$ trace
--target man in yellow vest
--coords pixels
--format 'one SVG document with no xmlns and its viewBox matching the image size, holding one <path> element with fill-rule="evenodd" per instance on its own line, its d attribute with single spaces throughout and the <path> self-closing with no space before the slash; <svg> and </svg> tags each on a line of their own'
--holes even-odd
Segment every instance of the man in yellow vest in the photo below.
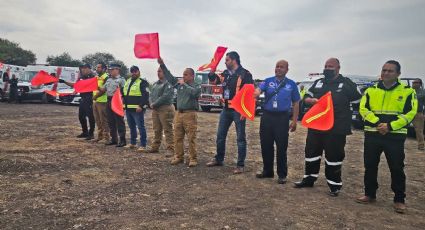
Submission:
<svg viewBox="0 0 425 230">
<path fill-rule="evenodd" d="M 365 124 L 364 129 L 365 133 L 364 148 L 364 161 L 365 173 L 364 178 L 365 192 L 364 196 L 357 198 L 357 202 L 366 204 L 371 203 L 376 201 L 376 191 L 378 188 L 377 175 L 381 152 L 384 152 L 391 172 L 391 188 L 395 194 L 394 199 L 394 210 L 398 213 L 404 213 L 406 209 L 405 202 L 405 196 L 406 179 L 404 171 L 404 144 L 407 134 L 407 127 L 416 115 L 417 109 L 417 100 L 415 90 L 399 82 L 398 78 L 400 74 L 400 65 L 397 61 L 391 60 L 386 62 L 382 68 L 381 75 L 381 80 L 375 85 L 367 89 L 361 100 L 359 111 L 364 120 Z"/>
<path fill-rule="evenodd" d="M 144 116 L 145 110 L 149 103 L 149 94 L 147 90 L 149 85 L 147 81 L 140 78 L 140 72 L 138 66 L 132 66 L 130 69 L 131 74 L 131 78 L 127 79 L 123 89 L 124 108 L 126 111 L 127 122 L 130 130 L 130 144 L 125 147 L 131 149 L 136 148 L 137 138 L 137 129 L 139 130 L 140 140 L 140 145 L 137 151 L 143 152 L 146 150 L 147 138 L 145 126 L 144 121 Z"/>
<path fill-rule="evenodd" d="M 96 124 L 98 131 L 98 137 L 93 141 L 101 143 L 105 143 L 110 140 L 106 108 L 107 106 L 107 95 L 103 92 L 98 90 L 93 92 L 93 111 Z M 107 65 L 103 62 L 99 62 L 96 67 L 98 86 L 98 88 L 102 88 L 108 78 L 107 69 Z"/>
</svg>

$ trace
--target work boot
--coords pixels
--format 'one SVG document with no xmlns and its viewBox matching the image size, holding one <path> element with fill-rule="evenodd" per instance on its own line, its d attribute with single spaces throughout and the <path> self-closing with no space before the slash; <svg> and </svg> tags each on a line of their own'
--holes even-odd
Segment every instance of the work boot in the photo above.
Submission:
<svg viewBox="0 0 425 230">
<path fill-rule="evenodd" d="M 123 147 L 126 149 L 135 149 L 136 147 L 136 145 L 130 144 Z"/>
<path fill-rule="evenodd" d="M 329 196 L 333 197 L 337 197 L 339 195 L 340 191 L 339 189 L 333 189 L 329 191 L 328 194 Z"/>
<path fill-rule="evenodd" d="M 294 183 L 294 187 L 297 188 L 312 187 L 314 186 L 314 183 L 310 182 L 305 181 L 307 180 L 301 180 L 303 181 L 296 182 Z"/>
<path fill-rule="evenodd" d="M 256 174 L 256 178 L 262 179 L 265 178 L 272 178 L 275 176 L 272 174 L 267 174 L 263 172 L 260 172 Z"/>
<path fill-rule="evenodd" d="M 122 147 L 126 146 L 126 141 L 121 141 L 115 146 L 118 147 Z"/>
<path fill-rule="evenodd" d="M 399 202 L 395 202 L 393 206 L 394 207 L 394 211 L 398 213 L 402 214 L 406 212 L 406 205 L 403 203 Z"/>
<path fill-rule="evenodd" d="M 138 152 L 145 153 L 147 149 L 146 147 L 142 146 L 140 146 L 137 150 Z"/>
<path fill-rule="evenodd" d="M 287 181 L 286 177 L 279 177 L 277 181 L 278 184 L 285 184 Z"/>
<path fill-rule="evenodd" d="M 145 152 L 148 153 L 158 153 L 159 152 L 159 148 L 155 148 L 149 147 L 151 148 L 146 148 Z"/>
<path fill-rule="evenodd" d="M 176 165 L 184 162 L 184 160 L 180 158 L 175 158 L 171 161 L 171 165 Z"/>
<path fill-rule="evenodd" d="M 76 136 L 78 138 L 87 138 L 89 136 L 88 133 L 84 133 L 84 132 Z"/>
<path fill-rule="evenodd" d="M 242 174 L 244 171 L 244 167 L 240 166 L 238 166 L 234 169 L 233 174 Z"/>
<path fill-rule="evenodd" d="M 198 163 L 196 159 L 190 159 L 189 162 L 188 166 L 190 167 L 194 167 L 198 165 Z"/>
<path fill-rule="evenodd" d="M 86 140 L 90 140 L 94 139 L 94 135 L 93 134 L 89 134 L 85 139 Z"/>
<path fill-rule="evenodd" d="M 364 204 L 368 204 L 376 202 L 376 198 L 372 198 L 368 196 L 364 195 L 365 196 L 362 196 L 356 199 L 355 201 L 358 203 Z"/>
</svg>

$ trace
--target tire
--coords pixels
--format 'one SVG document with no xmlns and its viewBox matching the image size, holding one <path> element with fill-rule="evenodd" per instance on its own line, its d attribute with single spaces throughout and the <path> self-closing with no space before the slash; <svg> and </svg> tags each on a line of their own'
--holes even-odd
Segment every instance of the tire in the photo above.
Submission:
<svg viewBox="0 0 425 230">
<path fill-rule="evenodd" d="M 201 110 L 204 112 L 210 112 L 211 111 L 211 107 L 209 106 L 201 106 Z"/>
<path fill-rule="evenodd" d="M 41 98 L 41 102 L 42 104 L 46 104 L 50 101 L 48 101 L 48 97 L 46 93 L 44 93 Z"/>
</svg>

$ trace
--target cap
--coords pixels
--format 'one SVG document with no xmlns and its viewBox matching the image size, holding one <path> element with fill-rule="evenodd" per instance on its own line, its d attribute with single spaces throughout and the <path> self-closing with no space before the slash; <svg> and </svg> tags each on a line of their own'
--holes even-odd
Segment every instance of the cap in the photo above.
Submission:
<svg viewBox="0 0 425 230">
<path fill-rule="evenodd" d="M 136 66 L 132 66 L 131 65 L 130 72 L 134 72 L 139 71 L 139 68 Z"/>
<path fill-rule="evenodd" d="M 87 68 L 91 69 L 91 65 L 87 63 L 83 63 L 85 64 L 80 65 L 79 68 Z"/>
<path fill-rule="evenodd" d="M 116 63 L 111 63 L 108 68 L 109 69 L 121 69 L 121 65 Z"/>
</svg>

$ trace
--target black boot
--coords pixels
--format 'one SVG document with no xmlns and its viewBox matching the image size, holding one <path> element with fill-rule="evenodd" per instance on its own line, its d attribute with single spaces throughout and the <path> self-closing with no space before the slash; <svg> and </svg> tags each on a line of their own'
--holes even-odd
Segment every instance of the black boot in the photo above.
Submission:
<svg viewBox="0 0 425 230">
<path fill-rule="evenodd" d="M 306 180 L 302 179 L 304 180 L 298 181 L 300 182 L 295 182 L 294 185 L 295 188 L 313 187 L 314 186 L 314 182 L 310 182 Z"/>
<path fill-rule="evenodd" d="M 88 133 L 83 132 L 83 133 L 80 134 L 76 137 L 79 138 L 87 138 L 89 136 Z"/>
<path fill-rule="evenodd" d="M 122 140 L 115 146 L 118 147 L 122 147 L 126 146 L 126 140 Z"/>
</svg>

